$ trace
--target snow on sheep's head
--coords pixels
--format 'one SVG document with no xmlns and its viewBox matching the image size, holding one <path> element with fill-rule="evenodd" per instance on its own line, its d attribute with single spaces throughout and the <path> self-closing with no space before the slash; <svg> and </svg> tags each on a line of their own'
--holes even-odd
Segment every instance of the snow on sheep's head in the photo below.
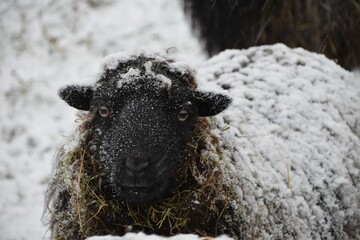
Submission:
<svg viewBox="0 0 360 240">
<path fill-rule="evenodd" d="M 104 184 L 108 197 L 113 198 L 118 198 L 136 202 L 149 202 L 161 200 L 168 196 L 171 180 L 176 174 L 176 169 L 186 153 L 185 148 L 191 136 L 197 117 L 212 116 L 226 109 L 231 101 L 227 96 L 210 92 L 202 92 L 197 90 L 192 71 L 187 67 L 180 66 L 170 59 L 160 55 L 144 56 L 144 55 L 125 57 L 115 55 L 107 58 L 104 67 L 104 72 L 100 78 L 94 86 L 85 86 L 71 85 L 60 89 L 59 94 L 61 98 L 71 106 L 81 110 L 89 111 L 90 121 L 90 129 L 94 130 L 93 138 L 89 143 L 90 149 L 97 158 L 105 171 Z"/>
</svg>

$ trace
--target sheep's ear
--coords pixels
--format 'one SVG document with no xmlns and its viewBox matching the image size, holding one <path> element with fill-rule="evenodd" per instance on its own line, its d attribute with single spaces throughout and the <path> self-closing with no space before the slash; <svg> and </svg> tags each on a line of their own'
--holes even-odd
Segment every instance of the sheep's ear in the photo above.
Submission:
<svg viewBox="0 0 360 240">
<path fill-rule="evenodd" d="M 93 87 L 89 86 L 70 85 L 62 88 L 58 91 L 59 96 L 67 103 L 71 106 L 80 110 L 86 110 L 86 111 L 90 110 L 90 103 L 92 99 L 93 95 Z"/>
<path fill-rule="evenodd" d="M 212 116 L 217 114 L 223 111 L 228 107 L 231 102 L 231 98 L 225 95 L 211 92 L 204 92 L 196 91 L 194 97 L 195 95 L 195 99 L 198 109 L 198 115 L 201 116 Z"/>
</svg>

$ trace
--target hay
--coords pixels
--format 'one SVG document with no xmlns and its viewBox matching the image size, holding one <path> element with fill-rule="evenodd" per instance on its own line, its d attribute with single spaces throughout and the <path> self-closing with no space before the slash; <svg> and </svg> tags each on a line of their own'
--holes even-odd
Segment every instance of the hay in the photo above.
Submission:
<svg viewBox="0 0 360 240">
<path fill-rule="evenodd" d="M 198 128 L 194 130 L 194 137 L 188 145 L 188 151 L 192 153 L 185 160 L 178 170 L 177 176 L 181 176 L 179 183 L 173 190 L 172 196 L 160 202 L 152 203 L 133 203 L 116 199 L 107 199 L 102 189 L 102 173 L 98 161 L 92 156 L 86 143 L 91 137 L 91 131 L 87 131 L 85 127 L 80 127 L 78 132 L 81 136 L 77 146 L 70 151 L 60 154 L 52 187 L 57 189 L 50 192 L 50 225 L 52 232 L 52 239 L 82 239 L 94 235 L 122 235 L 129 231 L 140 231 L 168 236 L 178 233 L 193 233 L 205 236 L 216 236 L 222 234 L 226 234 L 234 236 L 240 236 L 238 223 L 233 222 L 235 212 L 232 203 L 235 193 L 224 183 L 218 161 L 205 156 L 200 149 L 206 149 L 206 142 L 216 143 L 216 139 L 209 136 L 209 132 L 202 130 L 210 127 L 206 119 L 197 124 Z M 210 151 L 217 151 L 215 147 Z M 220 155 L 220 151 L 213 154 Z"/>
</svg>

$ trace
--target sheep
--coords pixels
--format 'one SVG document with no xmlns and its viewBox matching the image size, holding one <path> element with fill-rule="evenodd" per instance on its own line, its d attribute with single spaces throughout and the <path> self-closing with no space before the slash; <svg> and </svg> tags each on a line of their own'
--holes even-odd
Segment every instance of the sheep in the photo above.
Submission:
<svg viewBox="0 0 360 240">
<path fill-rule="evenodd" d="M 337 59 L 340 65 L 348 69 L 360 66 L 360 48 L 358 42 L 360 34 L 360 19 L 359 2 L 349 0 L 343 1 L 322 0 L 302 1 L 228 0 L 216 1 L 206 0 L 202 1 L 192 0 L 183 0 L 185 12 L 191 17 L 193 28 L 201 39 L 208 54 L 212 56 L 222 50 L 236 48 L 240 49 L 257 45 L 272 44 L 280 42 L 292 47 L 301 47 L 324 54 L 331 59 Z"/>
<path fill-rule="evenodd" d="M 71 106 L 81 110 L 79 127 L 69 143 L 62 148 L 57 155 L 52 178 L 46 194 L 49 223 L 53 239 L 81 239 L 95 235 L 122 235 L 128 232 L 142 232 L 168 236 L 178 233 L 193 233 L 203 236 L 218 236 L 224 233 L 236 239 L 354 239 L 360 238 L 360 129 L 358 120 L 360 112 L 360 91 L 351 85 L 351 74 L 323 56 L 279 44 L 240 50 L 228 50 L 212 58 L 201 67 L 196 76 L 192 69 L 166 55 L 156 54 L 126 55 L 117 53 L 105 59 L 103 70 L 95 85 L 83 86 L 70 85 L 59 91 L 60 97 Z M 199 88 L 197 82 L 204 83 Z"/>
</svg>

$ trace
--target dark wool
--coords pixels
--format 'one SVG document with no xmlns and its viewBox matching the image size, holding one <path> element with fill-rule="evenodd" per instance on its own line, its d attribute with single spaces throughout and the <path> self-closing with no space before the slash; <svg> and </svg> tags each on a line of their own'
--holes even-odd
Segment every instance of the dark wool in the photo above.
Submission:
<svg viewBox="0 0 360 240">
<path fill-rule="evenodd" d="M 343 67 L 351 69 L 360 65 L 360 0 L 352 0 L 337 1 L 329 0 L 289 1 L 256 0 L 183 0 L 185 11 L 191 16 L 193 28 L 198 32 L 200 38 L 203 42 L 207 53 L 211 56 L 225 49 L 242 49 L 252 46 L 277 43 L 281 42 L 291 47 L 302 47 L 308 50 L 325 54 L 328 58 L 335 59 Z"/>
</svg>

